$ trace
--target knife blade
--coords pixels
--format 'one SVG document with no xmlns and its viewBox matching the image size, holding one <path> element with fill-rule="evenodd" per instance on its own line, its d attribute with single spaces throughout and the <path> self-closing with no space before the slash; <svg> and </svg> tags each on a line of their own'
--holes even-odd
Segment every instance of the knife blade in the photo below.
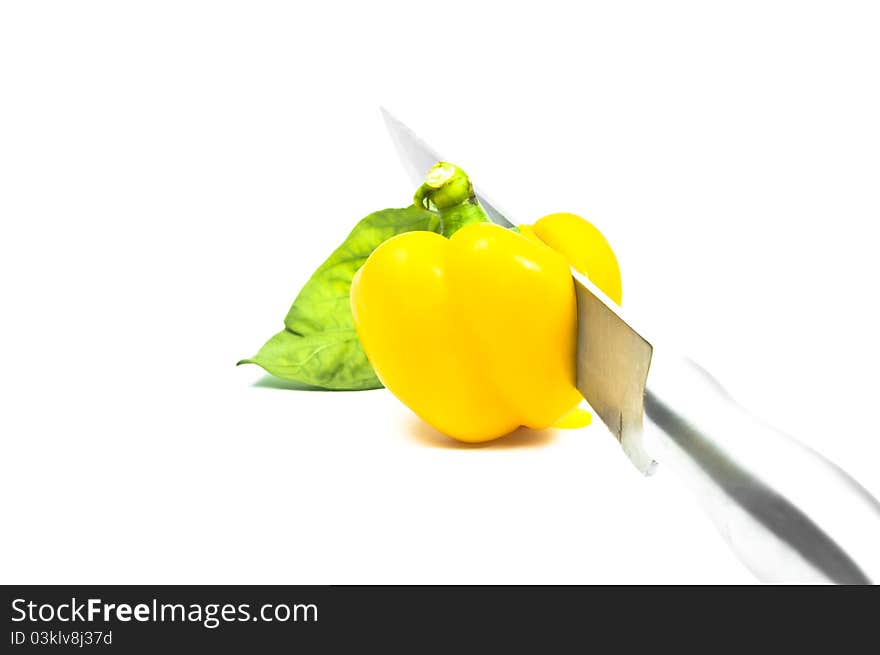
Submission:
<svg viewBox="0 0 880 655">
<path fill-rule="evenodd" d="M 682 356 L 656 346 L 584 275 L 572 270 L 578 312 L 577 387 L 621 445 L 632 462 L 645 475 L 655 471 L 658 460 L 668 464 L 693 491 L 734 553 L 761 580 L 773 582 L 880 584 L 880 504 L 856 480 L 820 454 L 758 420 L 737 404 L 704 369 Z M 382 114 L 401 161 L 414 182 L 419 184 L 429 168 L 443 158 L 383 107 Z M 477 196 L 493 221 L 508 227 L 513 221 L 481 192 Z"/>
</svg>

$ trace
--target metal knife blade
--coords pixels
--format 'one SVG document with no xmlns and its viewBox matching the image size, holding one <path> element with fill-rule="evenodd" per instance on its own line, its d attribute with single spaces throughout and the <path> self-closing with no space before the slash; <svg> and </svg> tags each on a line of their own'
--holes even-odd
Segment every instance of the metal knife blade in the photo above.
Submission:
<svg viewBox="0 0 880 655">
<path fill-rule="evenodd" d="M 657 463 L 645 448 L 643 440 L 643 424 L 646 383 L 653 353 L 652 344 L 622 318 L 612 301 L 585 276 L 572 268 L 577 300 L 578 324 L 577 358 L 576 362 L 577 388 L 609 429 L 617 438 L 626 454 L 639 471 L 646 475 L 653 474 Z"/>
</svg>

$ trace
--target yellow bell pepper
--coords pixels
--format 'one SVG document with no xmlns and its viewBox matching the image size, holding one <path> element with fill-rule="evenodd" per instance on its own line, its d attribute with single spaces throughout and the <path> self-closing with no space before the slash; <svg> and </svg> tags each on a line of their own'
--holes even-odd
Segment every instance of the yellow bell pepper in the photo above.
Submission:
<svg viewBox="0 0 880 655">
<path fill-rule="evenodd" d="M 538 239 L 564 256 L 573 268 L 585 275 L 613 301 L 619 305 L 622 300 L 622 290 L 620 269 L 615 255 L 608 242 L 598 229 L 582 217 L 569 213 L 556 213 L 543 217 L 531 226 L 523 225 L 519 227 L 520 232 L 529 237 Z"/>
<path fill-rule="evenodd" d="M 393 237 L 375 250 L 354 278 L 351 290 L 352 313 L 361 344 L 382 383 L 427 423 L 451 437 L 466 442 L 480 442 L 500 437 L 522 426 L 539 429 L 549 427 L 574 410 L 582 399 L 575 387 L 576 303 L 568 259 L 545 243 L 549 242 L 572 260 L 583 254 L 579 268 L 616 301 L 620 296 L 619 272 L 612 250 L 595 228 L 574 215 L 559 214 L 546 217 L 531 227 L 522 225 L 520 234 L 488 223 L 468 224 L 448 239 L 433 232 L 410 232 Z"/>
</svg>

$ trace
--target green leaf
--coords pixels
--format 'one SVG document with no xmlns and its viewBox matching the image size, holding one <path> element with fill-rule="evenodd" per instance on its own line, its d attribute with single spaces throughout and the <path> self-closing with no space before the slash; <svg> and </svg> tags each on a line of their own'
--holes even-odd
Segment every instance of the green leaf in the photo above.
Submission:
<svg viewBox="0 0 880 655">
<path fill-rule="evenodd" d="M 253 358 L 242 360 L 239 364 L 251 363 L 259 365 L 271 374 L 277 377 L 327 389 L 358 390 L 381 387 L 358 341 L 357 335 L 353 329 L 323 331 L 307 336 L 301 336 L 287 330 L 283 330 L 271 338 Z"/>
<path fill-rule="evenodd" d="M 439 231 L 439 216 L 435 213 L 416 206 L 401 209 L 387 209 L 374 212 L 360 221 L 344 241 L 315 272 L 298 294 L 285 319 L 285 329 L 269 339 L 255 356 L 238 362 L 258 364 L 271 374 L 281 378 L 328 389 L 343 390 L 358 390 L 382 387 L 360 345 L 354 326 L 349 299 L 350 286 L 354 275 L 374 249 L 389 238 L 401 233 L 418 230 Z"/>
</svg>

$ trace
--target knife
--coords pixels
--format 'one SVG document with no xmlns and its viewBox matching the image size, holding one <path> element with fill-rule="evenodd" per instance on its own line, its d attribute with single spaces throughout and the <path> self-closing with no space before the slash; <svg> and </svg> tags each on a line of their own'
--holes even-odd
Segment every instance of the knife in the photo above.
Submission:
<svg viewBox="0 0 880 655">
<path fill-rule="evenodd" d="M 880 584 L 880 503 L 843 470 L 807 446 L 769 426 L 740 407 L 706 371 L 686 357 L 655 346 L 626 314 L 585 276 L 572 269 L 577 301 L 578 337 L 576 363 L 577 388 L 619 442 L 638 471 L 650 476 L 661 462 L 677 473 L 694 493 L 734 553 L 763 582 L 796 583 Z M 430 166 L 444 159 L 405 125 L 383 108 L 381 112 L 399 157 L 415 185 L 421 183 Z M 514 226 L 508 215 L 476 188 L 477 198 L 492 221 L 505 227 Z"/>
</svg>

